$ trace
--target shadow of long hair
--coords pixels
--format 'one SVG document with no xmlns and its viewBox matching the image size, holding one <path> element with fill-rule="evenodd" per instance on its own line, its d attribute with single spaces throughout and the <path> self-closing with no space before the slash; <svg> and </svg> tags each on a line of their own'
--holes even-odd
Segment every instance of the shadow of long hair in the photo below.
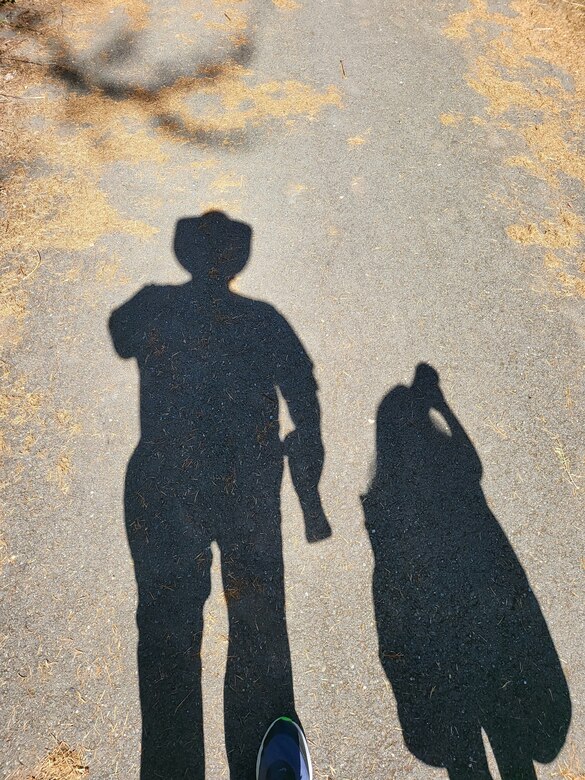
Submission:
<svg viewBox="0 0 585 780">
<path fill-rule="evenodd" d="M 432 766 L 446 768 L 451 779 L 490 778 L 482 734 L 489 740 L 503 780 L 535 779 L 534 761 L 547 763 L 553 760 L 564 743 L 570 720 L 571 707 L 568 688 L 547 625 L 521 565 L 505 535 L 488 506 L 481 487 L 482 465 L 476 450 L 442 394 L 435 369 L 421 363 L 411 386 L 397 386 L 384 397 L 377 414 L 377 467 L 367 494 L 362 497 L 365 519 L 375 559 L 373 594 L 379 640 L 379 658 L 394 691 L 405 744 L 418 759 Z"/>
</svg>

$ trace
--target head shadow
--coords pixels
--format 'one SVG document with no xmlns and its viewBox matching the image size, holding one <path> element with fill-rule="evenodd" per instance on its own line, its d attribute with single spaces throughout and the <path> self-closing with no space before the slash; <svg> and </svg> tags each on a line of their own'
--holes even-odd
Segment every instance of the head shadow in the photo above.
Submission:
<svg viewBox="0 0 585 780">
<path fill-rule="evenodd" d="M 250 257 L 252 240 L 252 229 L 245 223 L 232 220 L 222 212 L 210 211 L 200 216 L 182 218 L 177 221 L 173 243 L 174 253 L 180 264 L 195 278 L 200 280 L 209 279 L 228 282 L 243 271 Z"/>
<path fill-rule="evenodd" d="M 446 769 L 451 780 L 491 778 L 481 732 L 490 742 L 502 780 L 536 780 L 534 762 L 550 763 L 564 744 L 572 712 L 567 684 L 545 620 L 519 560 L 486 501 L 481 487 L 482 465 L 475 448 L 444 397 L 436 370 L 427 364 L 418 365 L 411 386 L 397 385 L 380 403 L 377 418 L 376 468 L 368 492 L 362 498 L 365 519 L 374 555 L 373 598 L 378 632 L 380 661 L 392 686 L 406 746 L 421 762 Z"/>
<path fill-rule="evenodd" d="M 290 654 L 285 608 L 280 492 L 285 455 L 300 499 L 308 541 L 318 541 L 331 533 L 317 492 L 324 456 L 320 432 L 320 411 L 312 362 L 289 322 L 269 304 L 235 293 L 227 284 L 249 261 L 252 228 L 217 211 L 178 220 L 173 245 L 178 260 L 194 277 L 182 285 L 148 285 L 110 315 L 110 331 L 118 355 L 136 360 L 140 378 L 140 439 L 128 465 L 125 483 L 125 523 L 137 581 L 138 666 L 142 720 L 141 780 L 203 778 L 205 770 L 201 676 L 201 646 L 204 604 L 210 592 L 211 544 L 220 550 L 223 590 L 227 606 L 229 630 L 224 686 L 224 725 L 231 779 L 253 777 L 255 752 L 269 723 L 282 714 L 296 719 Z M 286 404 L 295 429 L 283 442 L 279 428 L 280 398 Z"/>
</svg>

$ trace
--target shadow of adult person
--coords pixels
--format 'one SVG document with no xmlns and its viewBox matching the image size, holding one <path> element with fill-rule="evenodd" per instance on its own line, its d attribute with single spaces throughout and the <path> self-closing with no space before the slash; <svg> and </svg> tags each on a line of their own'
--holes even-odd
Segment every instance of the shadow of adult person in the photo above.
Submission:
<svg viewBox="0 0 585 780">
<path fill-rule="evenodd" d="M 379 658 L 394 691 L 405 744 L 416 757 L 429 765 L 446 768 L 452 780 L 491 778 L 481 735 L 483 730 L 491 745 L 502 780 L 522 780 L 536 777 L 533 761 L 547 763 L 553 760 L 563 745 L 570 720 L 571 705 L 567 685 L 544 618 L 519 561 L 487 503 L 481 489 L 482 465 L 476 450 L 442 394 L 435 369 L 426 364 L 420 364 L 411 386 L 397 386 L 381 401 L 377 418 L 377 463 L 371 486 L 362 501 L 375 561 L 373 596 L 379 640 Z"/>
<path fill-rule="evenodd" d="M 324 456 L 320 435 L 320 413 L 311 361 L 290 325 L 272 306 L 230 291 L 229 281 L 244 268 L 250 253 L 252 230 L 217 211 L 178 221 L 173 244 L 178 261 L 194 276 L 186 284 L 170 286 L 147 286 L 113 313 L 109 324 L 118 355 L 137 360 L 140 376 L 141 438 L 128 466 L 125 487 L 125 519 L 138 588 L 138 667 L 143 729 L 141 779 L 204 778 L 204 764 L 200 654 L 204 603 L 210 591 L 211 542 L 216 542 L 221 552 L 222 580 L 228 608 L 229 641 L 224 690 L 225 737 L 231 777 L 238 780 L 253 776 L 254 759 L 263 731 L 279 714 L 296 718 L 285 610 L 284 573 L 280 519 L 280 490 L 285 452 L 304 514 L 308 541 L 319 541 L 331 533 L 317 492 Z M 279 433 L 279 389 L 296 429 L 282 443 Z"/>
</svg>

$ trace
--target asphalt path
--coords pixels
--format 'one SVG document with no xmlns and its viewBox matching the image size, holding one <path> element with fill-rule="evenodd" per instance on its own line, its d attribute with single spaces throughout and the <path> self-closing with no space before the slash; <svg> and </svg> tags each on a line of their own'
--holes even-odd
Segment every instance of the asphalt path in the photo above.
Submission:
<svg viewBox="0 0 585 780">
<path fill-rule="evenodd" d="M 238 99 L 238 113 L 196 131 L 180 112 L 143 123 L 151 137 L 162 127 L 161 156 L 135 164 L 122 158 L 103 164 L 98 185 L 119 214 L 145 228 L 106 231 L 87 248 L 52 250 L 51 283 L 36 286 L 25 333 L 9 360 L 73 419 L 66 436 L 58 425 L 44 430 L 47 457 L 21 456 L 25 476 L 12 491 L 6 593 L 3 762 L 8 772 L 30 768 L 58 739 L 85 749 L 92 778 L 138 778 L 156 778 L 250 778 L 259 732 L 280 709 L 299 718 L 310 742 L 317 778 L 498 778 L 550 777 L 562 761 L 585 762 L 582 485 L 583 315 L 579 298 L 553 295 L 544 280 L 543 253 L 511 240 L 505 229 L 515 220 L 498 201 L 518 193 L 547 212 L 543 186 L 502 161 L 523 151 L 517 136 L 449 116 L 485 116 L 486 100 L 465 81 L 475 50 L 443 34 L 451 15 L 465 3 L 318 2 L 212 6 L 227 17 L 229 41 L 219 21 L 198 43 L 193 5 L 165 0 L 125 54 L 103 61 L 94 53 L 62 75 L 65 89 L 101 87 L 119 107 L 137 100 L 132 83 L 155 95 L 195 71 L 215 77 L 209 64 L 229 60 L 237 75 L 219 84 L 225 112 Z M 193 124 L 214 98 L 212 91 L 186 98 Z M 114 51 L 109 27 L 96 31 L 95 50 Z M 246 12 L 239 41 L 229 25 L 235 12 Z M 60 470 L 47 479 L 48 461 L 58 449 Z M 226 215 L 193 220 L 214 209 Z"/>
</svg>

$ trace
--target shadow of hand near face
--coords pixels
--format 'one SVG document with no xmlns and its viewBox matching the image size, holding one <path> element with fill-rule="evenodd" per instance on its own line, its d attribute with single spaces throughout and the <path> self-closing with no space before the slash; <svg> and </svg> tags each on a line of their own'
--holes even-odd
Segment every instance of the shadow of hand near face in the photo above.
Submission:
<svg viewBox="0 0 585 780">
<path fill-rule="evenodd" d="M 231 778 L 241 780 L 253 776 L 254 757 L 264 730 L 277 715 L 295 716 L 292 674 L 285 614 L 284 573 L 280 519 L 280 490 L 285 449 L 305 518 L 307 539 L 314 542 L 331 534 L 318 494 L 324 454 L 320 436 L 320 413 L 311 361 L 291 327 L 272 306 L 231 292 L 228 282 L 245 267 L 250 251 L 251 229 L 215 211 L 197 218 L 181 219 L 177 224 L 174 247 L 178 259 L 194 278 L 181 286 L 147 286 L 111 315 L 110 328 L 116 349 L 123 358 L 136 358 L 140 374 L 141 438 L 128 466 L 125 489 L 125 520 L 138 585 L 139 677 L 143 726 L 141 779 L 204 778 L 204 766 L 200 651 L 203 608 L 210 591 L 211 542 L 220 548 L 223 586 L 228 610 L 229 632 L 224 692 L 225 734 Z M 283 445 L 279 435 L 279 390 L 296 428 Z"/>
<path fill-rule="evenodd" d="M 550 763 L 562 748 L 570 720 L 570 700 L 567 686 L 548 628 L 520 563 L 487 503 L 481 489 L 482 463 L 466 433 L 442 395 L 435 369 L 424 364 L 418 366 L 412 386 L 396 386 L 380 404 L 377 420 L 377 457 L 375 477 L 362 503 L 375 560 L 373 591 L 381 663 L 392 685 L 406 746 L 422 762 L 447 769 L 452 780 L 490 778 L 482 737 L 482 729 L 491 743 L 502 780 L 523 780 L 536 777 L 533 761 Z"/>
</svg>

